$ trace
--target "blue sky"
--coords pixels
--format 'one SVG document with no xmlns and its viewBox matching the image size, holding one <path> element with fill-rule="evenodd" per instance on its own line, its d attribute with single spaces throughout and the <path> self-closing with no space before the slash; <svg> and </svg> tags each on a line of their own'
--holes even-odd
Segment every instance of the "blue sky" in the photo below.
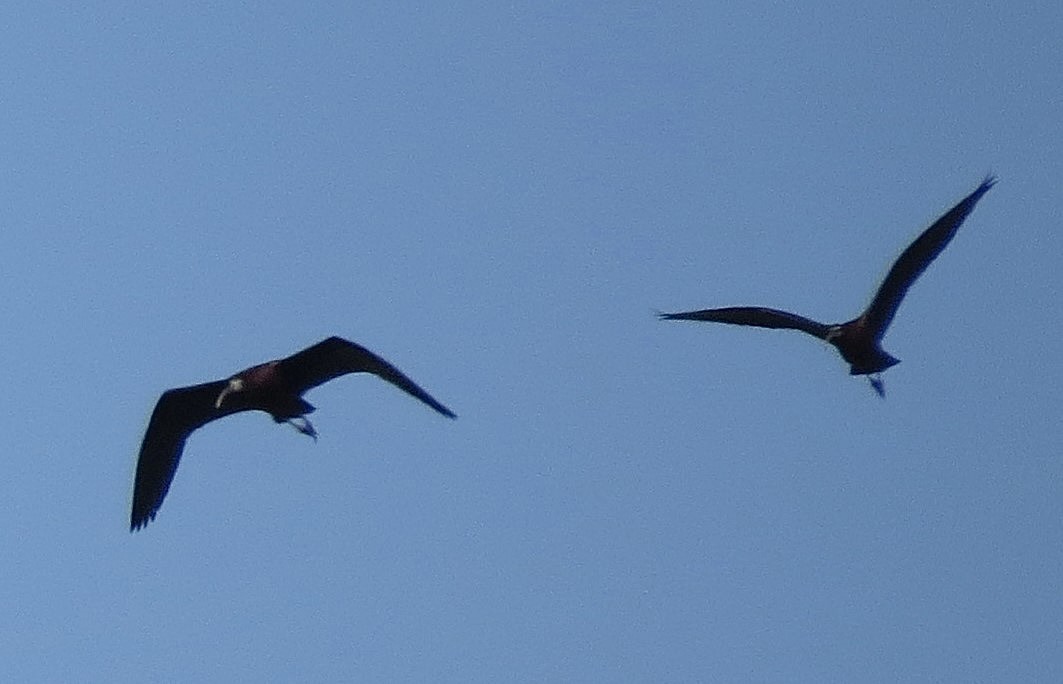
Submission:
<svg viewBox="0 0 1063 684">
<path fill-rule="evenodd" d="M 107 3 L 75 8 L 48 3 L 8 4 L 0 21 L 0 173 L 2 354 L 8 409 L 0 415 L 3 440 L 0 678 L 10 681 L 1058 681 L 1063 679 L 1063 430 L 1059 422 L 1063 153 L 1063 11 L 1051 3 L 853 3 L 635 4 L 429 5 Z M 389 359 L 461 416 L 452 423 L 373 377 L 347 377 L 312 391 L 317 444 L 261 414 L 241 414 L 195 432 L 158 520 L 131 536 L 128 521 L 134 459 L 152 407 L 163 389 L 213 380 L 334 334 L 360 342 Z M 658 322 L 653 312 L 751 303 L 786 308 L 826 321 L 844 321 L 862 309 L 896 254 L 991 171 L 1001 178 L 903 303 L 884 345 L 904 362 L 887 372 L 884 402 L 826 346 L 795 333 Z"/>
</svg>

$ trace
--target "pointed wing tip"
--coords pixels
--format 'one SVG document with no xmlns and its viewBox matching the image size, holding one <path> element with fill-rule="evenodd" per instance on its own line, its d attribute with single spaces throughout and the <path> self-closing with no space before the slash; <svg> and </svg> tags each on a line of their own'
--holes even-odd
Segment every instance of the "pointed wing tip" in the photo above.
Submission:
<svg viewBox="0 0 1063 684">
<path fill-rule="evenodd" d="M 146 511 L 142 509 L 138 511 L 135 507 L 131 512 L 130 519 L 130 533 L 133 533 L 145 527 L 155 519 L 158 509 Z"/>
<path fill-rule="evenodd" d="M 986 175 L 986 176 L 980 185 L 977 191 L 985 192 L 992 188 L 998 181 L 998 177 L 991 172 Z"/>
</svg>

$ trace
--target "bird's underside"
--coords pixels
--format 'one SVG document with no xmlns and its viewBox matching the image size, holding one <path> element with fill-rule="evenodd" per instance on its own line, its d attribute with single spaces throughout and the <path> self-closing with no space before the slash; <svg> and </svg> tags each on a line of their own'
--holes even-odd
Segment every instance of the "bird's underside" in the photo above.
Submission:
<svg viewBox="0 0 1063 684">
<path fill-rule="evenodd" d="M 970 194 L 940 218 L 911 243 L 897 259 L 864 312 L 855 319 L 839 324 L 825 324 L 790 312 L 763 307 L 731 307 L 659 314 L 662 320 L 704 321 L 765 328 L 797 330 L 832 344 L 850 365 L 850 375 L 867 375 L 872 388 L 884 398 L 884 385 L 880 374 L 900 361 L 881 349 L 881 340 L 909 288 L 949 243 L 964 220 L 978 201 L 997 181 L 990 175 Z"/>
</svg>

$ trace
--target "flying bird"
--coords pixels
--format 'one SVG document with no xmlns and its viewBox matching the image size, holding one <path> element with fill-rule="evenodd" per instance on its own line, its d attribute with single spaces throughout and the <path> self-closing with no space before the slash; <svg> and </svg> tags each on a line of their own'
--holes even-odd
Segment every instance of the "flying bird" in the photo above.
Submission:
<svg viewBox="0 0 1063 684">
<path fill-rule="evenodd" d="M 455 414 L 388 362 L 358 344 L 333 336 L 291 356 L 251 367 L 226 379 L 164 391 L 154 408 L 140 449 L 136 471 L 129 530 L 135 531 L 154 519 L 170 487 L 188 436 L 195 430 L 212 421 L 239 412 L 257 410 L 267 412 L 276 423 L 288 422 L 300 432 L 316 439 L 318 435 L 306 416 L 316 409 L 301 397 L 308 390 L 345 374 L 365 372 L 374 374 L 412 395 L 446 417 L 455 418 Z"/>
<path fill-rule="evenodd" d="M 764 307 L 733 307 L 674 313 L 659 313 L 661 320 L 683 320 L 717 322 L 766 328 L 798 330 L 833 344 L 850 367 L 850 375 L 867 375 L 872 387 L 880 397 L 885 397 L 884 384 L 879 374 L 900 362 L 881 348 L 881 340 L 909 288 L 949 243 L 962 223 L 983 195 L 997 182 L 991 174 L 970 194 L 942 216 L 909 245 L 894 263 L 866 310 L 855 319 L 839 324 L 826 324 L 788 312 Z"/>
</svg>

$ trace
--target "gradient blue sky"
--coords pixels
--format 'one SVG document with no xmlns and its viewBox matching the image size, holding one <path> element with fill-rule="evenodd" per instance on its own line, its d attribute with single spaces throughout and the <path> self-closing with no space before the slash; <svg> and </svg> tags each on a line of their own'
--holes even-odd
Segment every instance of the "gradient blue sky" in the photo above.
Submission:
<svg viewBox="0 0 1063 684">
<path fill-rule="evenodd" d="M 1063 681 L 1063 429 L 1060 422 L 1063 236 L 1063 11 L 1057 3 L 581 3 L 415 5 L 324 3 L 102 3 L 80 7 L 19 1 L 0 12 L 0 221 L 4 375 L 0 672 L 3 681 L 721 681 Z M 313 391 L 317 444 L 259 414 L 242 414 L 195 433 L 159 519 L 135 536 L 127 531 L 134 459 L 150 412 L 161 390 L 218 378 L 333 335 L 347 336 L 386 356 L 461 416 L 451 423 L 373 377 L 348 377 Z M 884 402 L 826 346 L 798 334 L 656 321 L 654 311 L 743 304 L 781 306 L 830 322 L 858 312 L 905 244 L 992 171 L 1001 179 L 905 301 L 885 343 L 904 362 L 887 373 Z"/>
</svg>

